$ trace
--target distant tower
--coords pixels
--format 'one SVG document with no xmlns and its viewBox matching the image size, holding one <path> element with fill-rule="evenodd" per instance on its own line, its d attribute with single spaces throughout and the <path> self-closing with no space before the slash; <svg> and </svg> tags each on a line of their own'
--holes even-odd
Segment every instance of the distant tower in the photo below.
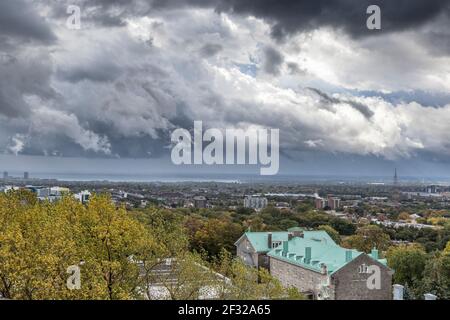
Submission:
<svg viewBox="0 0 450 320">
<path fill-rule="evenodd" d="M 9 172 L 5 171 L 3 173 L 3 178 L 4 180 L 8 179 L 8 173 Z"/>
<path fill-rule="evenodd" d="M 29 172 L 24 172 L 24 177 L 23 175 L 24 179 L 25 180 L 29 180 Z"/>
<path fill-rule="evenodd" d="M 400 199 L 400 193 L 398 189 L 398 179 L 397 170 L 395 167 L 394 175 L 394 179 L 393 184 L 394 182 L 392 198 L 394 202 L 398 203 Z"/>
</svg>

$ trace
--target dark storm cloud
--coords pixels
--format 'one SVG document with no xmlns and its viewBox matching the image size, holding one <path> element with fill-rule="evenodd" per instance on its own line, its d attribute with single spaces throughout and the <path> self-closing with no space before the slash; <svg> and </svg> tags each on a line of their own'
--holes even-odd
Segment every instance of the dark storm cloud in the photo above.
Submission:
<svg viewBox="0 0 450 320">
<path fill-rule="evenodd" d="M 450 4 L 449 0 L 357 0 L 263 0 L 110 0 L 74 0 L 67 4 L 80 4 L 84 9 L 89 8 L 89 20 L 104 25 L 123 25 L 125 18 L 135 16 L 145 16 L 155 11 L 190 7 L 211 8 L 219 12 L 225 12 L 253 16 L 264 19 L 272 24 L 272 35 L 279 40 L 287 35 L 299 32 L 310 31 L 325 26 L 341 29 L 353 36 L 371 35 L 379 33 L 367 29 L 366 22 L 368 17 L 366 10 L 371 4 L 380 6 L 382 13 L 382 32 L 391 32 L 417 27 L 438 17 L 444 16 L 444 23 L 450 28 L 449 16 Z M 59 1 L 59 5 L 54 9 L 65 15 L 65 9 Z"/>
<path fill-rule="evenodd" d="M 263 64 L 264 71 L 268 73 L 273 75 L 277 75 L 280 73 L 280 69 L 284 61 L 284 58 L 282 54 L 274 48 L 272 47 L 266 47 L 264 50 L 264 66 Z"/>
<path fill-rule="evenodd" d="M 0 2 L 0 38 L 5 37 L 11 37 L 22 40 L 28 41 L 32 40 L 44 43 L 50 43 L 55 42 L 56 38 L 49 26 L 43 18 L 39 16 L 37 12 L 28 4 L 22 0 L 4 0 Z"/>
<path fill-rule="evenodd" d="M 49 84 L 52 71 L 51 63 L 45 53 L 39 53 L 35 55 L 20 56 L 15 51 L 16 58 L 12 54 L 0 53 L 0 114 L 9 117 L 27 117 L 29 114 L 29 107 L 24 98 L 25 95 L 36 95 L 45 100 L 55 97 L 55 93 Z"/>
<path fill-rule="evenodd" d="M 219 44 L 209 43 L 207 43 L 202 47 L 200 51 L 203 56 L 206 57 L 210 57 L 215 55 L 221 51 L 223 50 L 223 46 Z"/>
<path fill-rule="evenodd" d="M 342 103 L 350 105 L 353 108 L 358 111 L 365 117 L 369 119 L 374 115 L 373 111 L 371 111 L 369 107 L 363 104 L 354 101 L 350 101 L 333 97 L 318 89 L 314 88 L 306 88 L 309 90 L 313 92 L 320 97 L 323 102 L 324 102 L 326 106 L 340 104 Z"/>
<path fill-rule="evenodd" d="M 99 82 L 111 82 L 117 79 L 121 75 L 122 71 L 118 66 L 113 63 L 108 62 L 96 61 L 98 62 L 66 68 L 59 69 L 57 74 L 59 79 L 70 82 L 75 83 L 86 80 L 90 81 Z"/>
<path fill-rule="evenodd" d="M 318 0 L 314 1 L 304 0 L 223 0 L 218 3 L 217 9 L 221 11 L 252 15 L 271 21 L 273 25 L 272 35 L 278 38 L 300 31 L 313 30 L 322 26 L 341 28 L 354 36 L 373 34 L 366 26 L 367 15 L 366 11 L 369 5 L 379 5 L 382 12 L 382 32 L 390 32 L 418 26 L 436 17 L 441 13 L 449 14 L 450 2 L 446 0 L 400 0 L 396 1 L 388 0 L 363 0 L 359 1 L 341 0 Z"/>
</svg>

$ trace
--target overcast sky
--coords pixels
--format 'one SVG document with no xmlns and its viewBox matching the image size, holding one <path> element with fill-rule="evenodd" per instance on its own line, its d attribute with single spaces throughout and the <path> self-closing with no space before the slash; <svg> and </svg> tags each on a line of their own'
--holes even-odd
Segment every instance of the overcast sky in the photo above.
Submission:
<svg viewBox="0 0 450 320">
<path fill-rule="evenodd" d="M 123 170 L 128 159 L 139 159 L 139 168 L 146 168 L 145 159 L 154 164 L 169 162 L 170 133 L 177 127 L 192 128 L 194 120 L 203 120 L 205 127 L 228 128 L 264 127 L 280 129 L 280 143 L 283 160 L 280 171 L 307 174 L 330 173 L 389 174 L 396 165 L 408 175 L 450 175 L 450 0 L 335 0 L 88 0 L 1 0 L 0 5 L 0 155 L 0 170 L 51 170 L 55 165 L 42 169 L 42 163 L 61 163 L 58 170 L 86 170 L 86 162 L 69 160 L 87 158 L 101 170 L 101 163 L 110 159 L 108 171 L 114 171 L 114 159 L 121 159 L 117 170 Z M 372 3 L 381 7 L 381 30 L 368 30 L 366 9 Z M 68 5 L 78 5 L 81 9 L 81 30 L 67 29 Z"/>
</svg>

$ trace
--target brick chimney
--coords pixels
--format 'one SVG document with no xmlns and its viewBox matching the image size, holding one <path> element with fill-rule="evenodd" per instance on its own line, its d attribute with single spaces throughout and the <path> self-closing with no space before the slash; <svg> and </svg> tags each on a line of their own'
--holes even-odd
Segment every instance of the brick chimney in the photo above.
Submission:
<svg viewBox="0 0 450 320">
<path fill-rule="evenodd" d="M 272 234 L 270 231 L 268 234 L 268 246 L 271 250 L 272 248 Z"/>
<path fill-rule="evenodd" d="M 304 261 L 306 264 L 310 264 L 311 260 L 312 252 L 312 248 L 310 247 L 305 247 L 305 256 Z"/>
<path fill-rule="evenodd" d="M 288 241 L 292 240 L 294 235 L 292 234 L 294 233 L 290 232 L 288 234 Z"/>
<path fill-rule="evenodd" d="M 292 232 L 293 236 L 294 237 L 298 237 L 303 238 L 304 236 L 304 235 L 303 231 L 294 231 Z"/>
<path fill-rule="evenodd" d="M 352 259 L 352 251 L 350 250 L 346 250 L 345 255 L 345 260 L 346 262 L 350 262 Z"/>
<path fill-rule="evenodd" d="M 289 249 L 288 242 L 289 241 L 283 241 L 283 256 L 285 256 L 286 258 Z"/>
<path fill-rule="evenodd" d="M 377 249 L 375 248 L 373 248 L 371 252 L 371 254 L 372 258 L 377 260 L 378 258 L 379 260 L 379 254 Z"/>
</svg>

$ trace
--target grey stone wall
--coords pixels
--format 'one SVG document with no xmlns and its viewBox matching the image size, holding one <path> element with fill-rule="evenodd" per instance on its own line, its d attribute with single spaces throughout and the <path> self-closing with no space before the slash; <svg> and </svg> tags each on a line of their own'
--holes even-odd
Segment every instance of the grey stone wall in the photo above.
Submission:
<svg viewBox="0 0 450 320">
<path fill-rule="evenodd" d="M 245 264 L 250 266 L 257 267 L 259 266 L 258 261 L 259 260 L 258 255 L 255 251 L 246 237 L 244 237 L 237 245 L 237 255 Z"/>
<path fill-rule="evenodd" d="M 284 287 L 293 287 L 297 288 L 300 292 L 304 293 L 309 292 L 313 293 L 315 298 L 318 296 L 321 285 L 326 282 L 328 276 L 317 272 L 302 268 L 293 264 L 274 258 L 270 257 L 270 272 L 272 276 L 279 280 Z"/>
<path fill-rule="evenodd" d="M 331 278 L 331 282 L 336 300 L 392 300 L 392 274 L 391 270 L 382 264 L 372 259 L 365 254 L 362 254 L 344 267 L 336 272 Z M 368 266 L 371 265 L 377 265 L 380 269 L 380 289 L 369 289 L 367 285 L 367 280 L 372 274 L 361 272 L 361 266 Z"/>
<path fill-rule="evenodd" d="M 329 288 L 326 292 L 329 299 L 344 300 L 392 300 L 392 274 L 389 268 L 374 260 L 365 254 L 362 254 L 330 277 Z M 286 287 L 294 287 L 303 293 L 312 292 L 315 299 L 323 297 L 325 293 L 323 285 L 327 283 L 328 276 L 314 271 L 309 270 L 293 264 L 270 257 L 270 273 Z M 360 271 L 362 265 L 368 266 L 371 265 L 377 265 L 380 269 L 380 289 L 370 289 L 367 285 L 367 279 L 372 275 Z"/>
</svg>

